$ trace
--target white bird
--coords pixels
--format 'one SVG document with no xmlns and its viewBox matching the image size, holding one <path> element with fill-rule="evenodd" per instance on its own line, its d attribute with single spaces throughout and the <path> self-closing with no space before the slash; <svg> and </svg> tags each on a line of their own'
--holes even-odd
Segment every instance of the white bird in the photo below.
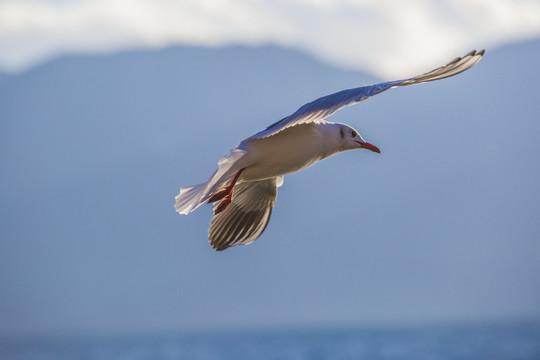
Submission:
<svg viewBox="0 0 540 360">
<path fill-rule="evenodd" d="M 189 214 L 205 202 L 214 204 L 214 216 L 209 227 L 209 243 L 218 251 L 237 245 L 246 245 L 252 243 L 262 234 L 268 223 L 276 200 L 277 190 L 283 183 L 283 176 L 306 168 L 328 157 L 347 150 L 366 149 L 380 153 L 377 147 L 365 141 L 356 130 L 348 125 L 330 122 L 323 120 L 343 107 L 354 104 L 394 87 L 418 84 L 441 79 L 458 74 L 470 68 L 478 62 L 484 54 L 483 50 L 479 52 L 473 51 L 427 73 L 407 79 L 387 82 L 345 90 L 317 99 L 300 107 L 297 111 L 243 141 L 226 156 L 218 161 L 218 168 L 207 182 L 190 187 L 181 188 L 176 198 L 175 209 L 181 214 Z"/>
</svg>

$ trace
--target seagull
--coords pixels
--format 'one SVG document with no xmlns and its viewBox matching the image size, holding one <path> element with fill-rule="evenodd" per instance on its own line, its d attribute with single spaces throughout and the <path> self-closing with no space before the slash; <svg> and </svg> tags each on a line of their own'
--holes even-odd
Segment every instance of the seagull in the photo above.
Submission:
<svg viewBox="0 0 540 360">
<path fill-rule="evenodd" d="M 187 215 L 205 203 L 213 204 L 213 215 L 208 232 L 210 245 L 219 252 L 233 246 L 250 244 L 261 236 L 269 222 L 277 195 L 277 188 L 283 184 L 283 176 L 302 170 L 324 159 L 341 152 L 356 149 L 366 149 L 380 154 L 376 146 L 364 140 L 357 130 L 348 125 L 325 121 L 326 118 L 345 106 L 352 105 L 392 88 L 423 83 L 450 77 L 465 71 L 477 63 L 484 54 L 485 50 L 478 51 L 474 50 L 464 56 L 456 58 L 447 64 L 424 74 L 406 79 L 386 82 L 344 90 L 317 99 L 304 105 L 292 114 L 272 124 L 265 129 L 244 140 L 218 162 L 218 168 L 207 182 L 194 186 L 181 188 L 174 206 L 178 213 Z"/>
</svg>

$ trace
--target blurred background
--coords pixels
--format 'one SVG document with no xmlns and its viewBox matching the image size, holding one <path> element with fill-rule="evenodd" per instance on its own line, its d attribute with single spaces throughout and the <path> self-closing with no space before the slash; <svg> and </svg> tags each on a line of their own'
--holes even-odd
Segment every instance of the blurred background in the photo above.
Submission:
<svg viewBox="0 0 540 360">
<path fill-rule="evenodd" d="M 154 358 L 220 358 L 228 350 L 232 358 L 259 358 L 264 347 L 285 349 L 282 358 L 327 344 L 313 353 L 337 355 L 336 349 L 349 349 L 338 358 L 355 358 L 359 355 L 397 358 L 404 354 L 449 354 L 459 342 L 463 358 L 540 358 L 540 101 L 540 0 L 365 1 L 361 0 L 227 0 L 0 0 L 0 339 L 2 358 L 76 358 L 89 348 L 65 345 L 64 339 L 46 348 L 34 339 L 100 338 L 96 358 L 146 358 L 147 352 L 109 345 L 104 339 L 161 339 L 167 339 Z M 175 214 L 173 204 L 180 187 L 206 182 L 222 156 L 242 140 L 318 97 L 350 87 L 413 76 L 430 70 L 474 49 L 487 49 L 484 59 L 469 71 L 452 78 L 419 86 L 395 89 L 338 112 L 329 120 L 351 124 L 383 153 L 345 152 L 284 179 L 268 229 L 255 243 L 216 253 L 206 242 L 212 207 L 204 206 L 188 216 Z M 323 332 L 299 336 L 300 329 Z M 213 333 L 212 352 L 204 340 Z M 237 344 L 234 354 L 225 344 Z"/>
</svg>

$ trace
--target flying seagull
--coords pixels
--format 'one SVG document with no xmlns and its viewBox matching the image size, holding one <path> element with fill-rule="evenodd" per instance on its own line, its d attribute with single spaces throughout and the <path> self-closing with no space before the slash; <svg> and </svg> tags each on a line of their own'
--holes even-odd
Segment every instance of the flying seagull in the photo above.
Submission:
<svg viewBox="0 0 540 360">
<path fill-rule="evenodd" d="M 214 214 L 209 230 L 209 242 L 217 252 L 236 245 L 246 245 L 255 241 L 263 232 L 268 224 L 276 200 L 277 190 L 283 183 L 283 176 L 306 168 L 324 159 L 341 152 L 356 149 L 367 149 L 380 154 L 378 147 L 365 141 L 356 129 L 344 124 L 329 122 L 324 120 L 338 110 L 348 105 L 352 105 L 394 87 L 418 84 L 450 77 L 469 69 L 481 59 L 485 51 L 471 52 L 427 73 L 407 79 L 380 83 L 341 91 L 315 100 L 302 106 L 294 113 L 272 124 L 265 129 L 244 140 L 227 155 L 218 161 L 218 168 L 207 182 L 190 187 L 181 188 L 174 206 L 179 214 L 188 214 L 204 203 L 213 203 Z"/>
</svg>

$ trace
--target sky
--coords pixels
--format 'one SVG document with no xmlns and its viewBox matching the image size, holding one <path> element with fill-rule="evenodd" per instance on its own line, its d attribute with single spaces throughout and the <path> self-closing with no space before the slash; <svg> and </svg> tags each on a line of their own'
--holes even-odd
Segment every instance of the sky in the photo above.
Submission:
<svg viewBox="0 0 540 360">
<path fill-rule="evenodd" d="M 0 71 L 14 72 L 14 76 L 0 76 L 0 290 L 0 335 L 99 333 L 240 327 L 295 326 L 305 324 L 390 324 L 447 321 L 498 321 L 540 318 L 540 250 L 538 220 L 540 212 L 539 113 L 540 1 L 418 1 L 251 1 L 81 0 L 27 1 L 0 0 Z M 358 105 L 341 110 L 328 120 L 352 124 L 367 140 L 381 148 L 382 153 L 346 152 L 284 179 L 271 222 L 262 237 L 253 244 L 217 253 L 206 243 L 211 207 L 205 205 L 187 217 L 174 212 L 173 204 L 180 187 L 204 182 L 222 156 L 242 140 L 321 95 L 386 78 L 415 75 L 440 65 L 475 48 L 487 48 L 486 56 L 473 68 L 451 79 L 388 91 Z M 23 73 L 17 73 L 68 51 L 105 55 L 64 57 Z M 270 44 L 285 46 L 234 46 Z"/>
<path fill-rule="evenodd" d="M 233 44 L 255 45 L 268 43 L 296 48 L 336 65 L 358 70 L 367 70 L 384 78 L 409 75 L 474 48 L 492 48 L 512 42 L 540 36 L 540 0 L 383 0 L 379 1 L 357 0 L 180 0 L 0 0 L 0 71 L 18 72 L 64 52 L 104 52 L 143 47 L 160 47 L 175 44 L 218 46 Z"/>
</svg>

